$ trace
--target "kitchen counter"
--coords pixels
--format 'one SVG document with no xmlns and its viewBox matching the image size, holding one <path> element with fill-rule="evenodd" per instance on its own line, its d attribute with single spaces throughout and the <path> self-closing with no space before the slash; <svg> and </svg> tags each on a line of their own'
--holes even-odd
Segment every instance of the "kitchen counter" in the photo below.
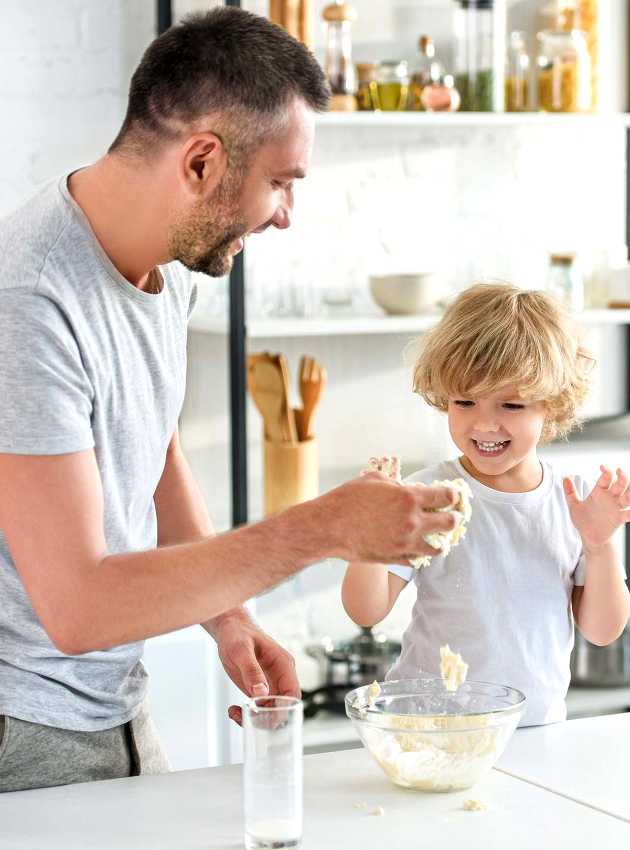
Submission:
<svg viewBox="0 0 630 850">
<path fill-rule="evenodd" d="M 438 850 L 462 847 L 479 850 L 585 850 L 630 847 L 630 807 L 622 769 L 630 762 L 630 714 L 517 731 L 499 766 L 471 790 L 448 794 L 424 794 L 405 791 L 392 786 L 364 749 L 305 757 L 305 836 L 302 850 L 344 850 L 351 845 L 366 850 L 407 850 L 420 846 Z M 0 849 L 14 850 L 237 850 L 242 847 L 241 766 L 233 766 L 0 795 Z M 469 812 L 462 810 L 463 801 L 472 798 L 486 804 L 487 811 Z M 383 817 L 369 814 L 377 806 L 384 807 Z M 572 799 L 573 793 L 579 794 L 582 803 Z M 357 803 L 367 804 L 367 809 L 356 808 Z"/>
</svg>

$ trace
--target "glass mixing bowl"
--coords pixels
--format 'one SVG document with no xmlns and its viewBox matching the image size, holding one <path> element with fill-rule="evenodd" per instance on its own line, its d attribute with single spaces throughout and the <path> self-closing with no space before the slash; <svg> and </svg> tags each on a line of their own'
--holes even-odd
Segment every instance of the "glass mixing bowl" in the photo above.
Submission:
<svg viewBox="0 0 630 850">
<path fill-rule="evenodd" d="M 525 698 L 522 692 L 510 687 L 481 682 L 467 681 L 455 692 L 447 691 L 441 677 L 426 675 L 416 679 L 396 680 L 379 683 L 382 692 L 374 699 L 369 698 L 369 686 L 360 687 L 347 694 L 345 701 L 346 713 L 357 730 L 364 745 L 393 783 L 406 788 L 434 792 L 454 791 L 469 788 L 493 767 L 517 726 L 524 710 Z"/>
</svg>

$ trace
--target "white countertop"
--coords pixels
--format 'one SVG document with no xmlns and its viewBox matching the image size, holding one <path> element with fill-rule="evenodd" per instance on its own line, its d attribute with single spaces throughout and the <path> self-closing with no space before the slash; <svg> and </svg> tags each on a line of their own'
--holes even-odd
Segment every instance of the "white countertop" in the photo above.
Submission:
<svg viewBox="0 0 630 850">
<path fill-rule="evenodd" d="M 469 791 L 446 794 L 425 794 L 406 791 L 393 787 L 364 750 L 310 756 L 305 758 L 305 823 L 304 850 L 346 850 L 349 846 L 369 850 L 409 850 L 420 847 L 442 850 L 464 847 L 474 850 L 611 850 L 630 846 L 630 810 L 624 800 L 630 798 L 626 781 L 630 759 L 630 714 L 518 731 L 501 761 L 501 767 Z M 0 795 L 0 849 L 5 850 L 237 850 L 242 847 L 241 767 L 233 766 Z M 462 801 L 473 797 L 489 807 L 484 812 L 464 812 Z M 378 804 L 386 810 L 382 818 L 368 814 Z M 594 805 L 617 810 L 617 816 L 595 809 Z M 515 772 L 532 775 L 532 781 L 515 777 Z M 360 801 L 368 804 L 367 811 L 354 808 Z M 570 799 L 574 789 L 585 802 Z M 539 778 L 554 791 L 539 787 Z M 570 764 L 560 765 L 561 758 L 570 758 Z"/>
<path fill-rule="evenodd" d="M 499 762 L 499 768 L 513 776 L 625 819 L 630 825 L 630 713 L 578 720 L 520 730 Z"/>
</svg>

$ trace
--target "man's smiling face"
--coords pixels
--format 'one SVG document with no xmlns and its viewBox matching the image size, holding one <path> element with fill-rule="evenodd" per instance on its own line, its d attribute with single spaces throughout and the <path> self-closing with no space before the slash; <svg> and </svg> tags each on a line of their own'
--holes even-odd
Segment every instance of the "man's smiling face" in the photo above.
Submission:
<svg viewBox="0 0 630 850">
<path fill-rule="evenodd" d="M 314 113 L 302 102 L 296 101 L 290 109 L 287 126 L 281 134 L 262 145 L 248 163 L 244 174 L 228 171 L 209 200 L 200 201 L 192 207 L 184 219 L 171 229 L 169 254 L 190 269 L 216 277 L 228 274 L 232 266 L 234 256 L 242 250 L 245 237 L 252 233 L 261 233 L 270 226 L 282 229 L 290 227 L 293 204 L 293 181 L 305 177 L 310 161 L 314 132 Z"/>
</svg>

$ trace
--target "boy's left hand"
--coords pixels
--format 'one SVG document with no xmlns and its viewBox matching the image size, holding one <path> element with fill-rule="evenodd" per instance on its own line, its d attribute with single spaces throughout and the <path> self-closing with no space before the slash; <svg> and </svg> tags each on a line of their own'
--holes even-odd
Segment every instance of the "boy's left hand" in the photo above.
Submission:
<svg viewBox="0 0 630 850">
<path fill-rule="evenodd" d="M 563 478 L 563 487 L 572 520 L 582 539 L 584 549 L 592 551 L 610 542 L 615 531 L 623 524 L 630 521 L 630 495 L 628 478 L 624 471 L 618 468 L 615 475 L 608 467 L 600 466 L 601 474 L 589 496 L 584 500 L 579 499 L 572 478 Z"/>
</svg>

